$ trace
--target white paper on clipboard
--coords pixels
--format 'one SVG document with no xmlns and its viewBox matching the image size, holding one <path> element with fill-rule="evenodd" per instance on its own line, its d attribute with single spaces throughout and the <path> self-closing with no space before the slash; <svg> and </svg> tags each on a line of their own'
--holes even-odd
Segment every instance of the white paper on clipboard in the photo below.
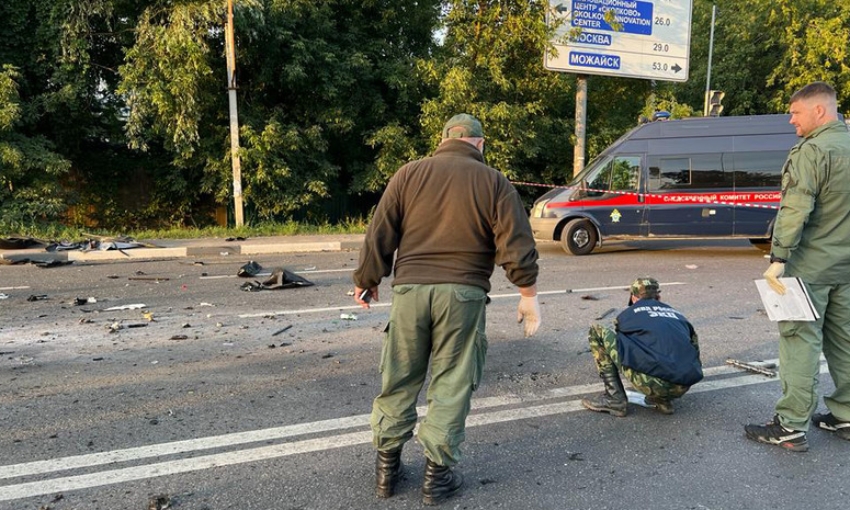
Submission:
<svg viewBox="0 0 850 510">
<path fill-rule="evenodd" d="M 814 321 L 820 318 L 818 312 L 816 311 L 804 284 L 799 278 L 793 277 L 778 278 L 786 286 L 786 292 L 783 296 L 775 292 L 764 279 L 755 280 L 760 296 L 769 320 L 774 321 Z"/>
</svg>

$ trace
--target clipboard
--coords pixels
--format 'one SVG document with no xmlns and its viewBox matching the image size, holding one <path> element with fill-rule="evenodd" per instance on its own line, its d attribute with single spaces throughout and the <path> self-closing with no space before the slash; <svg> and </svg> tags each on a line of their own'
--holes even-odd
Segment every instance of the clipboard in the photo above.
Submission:
<svg viewBox="0 0 850 510">
<path fill-rule="evenodd" d="M 770 321 L 815 321 L 821 318 L 814 306 L 804 284 L 798 277 L 784 277 L 778 279 L 786 286 L 786 293 L 781 295 L 774 291 L 764 279 L 754 280 L 766 312 Z"/>
</svg>

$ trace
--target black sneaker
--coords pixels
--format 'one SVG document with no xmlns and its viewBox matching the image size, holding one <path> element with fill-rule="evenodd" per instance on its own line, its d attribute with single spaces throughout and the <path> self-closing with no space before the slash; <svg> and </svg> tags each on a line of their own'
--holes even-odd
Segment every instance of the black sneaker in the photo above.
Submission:
<svg viewBox="0 0 850 510">
<path fill-rule="evenodd" d="M 769 444 L 776 445 L 795 452 L 805 452 L 809 449 L 805 431 L 799 431 L 788 429 L 781 425 L 777 414 L 771 422 L 765 425 L 750 424 L 745 426 L 746 437 L 759 442 Z"/>
<path fill-rule="evenodd" d="M 839 437 L 846 440 L 850 440 L 850 422 L 840 421 L 831 413 L 826 414 L 815 414 L 812 418 L 812 423 L 822 429 L 833 432 Z"/>
</svg>

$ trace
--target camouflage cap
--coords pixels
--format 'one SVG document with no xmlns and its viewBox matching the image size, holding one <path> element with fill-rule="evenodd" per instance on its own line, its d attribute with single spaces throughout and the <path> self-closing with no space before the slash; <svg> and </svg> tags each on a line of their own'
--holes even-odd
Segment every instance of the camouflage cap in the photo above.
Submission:
<svg viewBox="0 0 850 510">
<path fill-rule="evenodd" d="M 447 121 L 444 127 L 442 134 L 442 138 L 483 138 L 484 134 L 481 122 L 471 115 L 463 113 L 456 115 Z"/>
<path fill-rule="evenodd" d="M 631 294 L 641 299 L 648 298 L 657 298 L 660 292 L 660 287 L 659 283 L 656 279 L 649 277 L 639 277 L 632 283 L 630 288 Z"/>
</svg>

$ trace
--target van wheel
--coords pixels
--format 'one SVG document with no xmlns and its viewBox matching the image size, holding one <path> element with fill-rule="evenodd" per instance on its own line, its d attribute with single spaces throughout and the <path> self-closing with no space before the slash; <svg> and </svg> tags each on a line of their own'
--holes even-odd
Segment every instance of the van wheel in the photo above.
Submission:
<svg viewBox="0 0 850 510">
<path fill-rule="evenodd" d="M 596 246 L 598 235 L 596 229 L 590 221 L 583 219 L 574 219 L 567 224 L 562 234 L 561 239 L 564 250 L 576 255 L 585 255 L 591 253 Z"/>
</svg>

